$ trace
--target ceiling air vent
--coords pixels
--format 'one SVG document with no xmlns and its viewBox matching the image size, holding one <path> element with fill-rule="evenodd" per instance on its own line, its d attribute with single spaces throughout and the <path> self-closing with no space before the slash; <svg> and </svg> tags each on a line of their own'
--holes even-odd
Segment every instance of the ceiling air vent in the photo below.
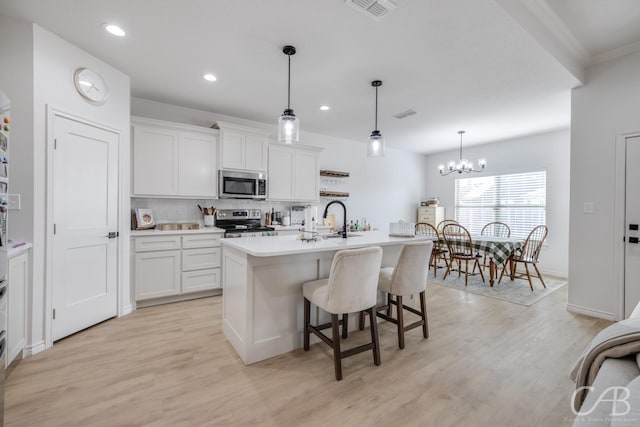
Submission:
<svg viewBox="0 0 640 427">
<path fill-rule="evenodd" d="M 415 110 L 411 109 L 405 111 L 394 114 L 392 116 L 397 119 L 403 119 L 410 116 L 417 114 L 417 113 Z"/>
<path fill-rule="evenodd" d="M 346 4 L 355 9 L 375 20 L 375 21 L 379 21 L 390 12 L 396 8 L 395 4 L 388 0 L 345 0 Z"/>
</svg>

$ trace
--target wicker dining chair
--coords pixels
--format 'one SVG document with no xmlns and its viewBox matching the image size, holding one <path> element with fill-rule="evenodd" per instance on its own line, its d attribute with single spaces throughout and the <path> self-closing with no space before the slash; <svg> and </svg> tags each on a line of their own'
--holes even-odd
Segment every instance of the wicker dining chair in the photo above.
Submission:
<svg viewBox="0 0 640 427">
<path fill-rule="evenodd" d="M 543 243 L 547 236 L 548 229 L 544 224 L 536 227 L 531 231 L 526 240 L 523 247 L 517 253 L 512 255 L 508 261 L 511 265 L 511 280 L 513 280 L 517 277 L 527 277 L 532 292 L 533 288 L 530 271 L 529 272 L 528 264 L 532 264 L 538 276 L 533 276 L 539 278 L 544 288 L 546 288 L 543 278 L 538 269 L 537 264 Z M 518 263 L 523 263 L 525 267 L 526 273 L 517 274 L 517 267 Z M 505 270 L 503 268 L 498 284 L 502 280 Z"/>
<path fill-rule="evenodd" d="M 423 222 L 418 222 L 415 226 L 415 234 L 421 236 L 428 236 L 434 238 L 434 242 L 433 249 L 430 256 L 429 267 L 433 267 L 434 273 L 434 277 L 437 277 L 437 269 L 442 267 L 438 265 L 438 260 L 444 260 L 445 266 L 449 265 L 446 255 L 448 251 L 440 241 L 441 235 L 433 225 Z"/>
<path fill-rule="evenodd" d="M 484 283 L 485 280 L 483 272 L 479 265 L 479 259 L 483 255 L 473 254 L 473 246 L 471 236 L 466 228 L 458 224 L 448 224 L 443 227 L 443 234 L 449 253 L 449 262 L 442 280 L 445 280 L 451 269 L 453 262 L 457 260 L 458 266 L 458 272 L 460 278 L 463 260 L 465 264 L 465 286 L 468 286 L 469 266 L 469 261 L 473 261 L 473 270 L 471 275 L 474 275 L 475 268 L 477 267 Z"/>
</svg>

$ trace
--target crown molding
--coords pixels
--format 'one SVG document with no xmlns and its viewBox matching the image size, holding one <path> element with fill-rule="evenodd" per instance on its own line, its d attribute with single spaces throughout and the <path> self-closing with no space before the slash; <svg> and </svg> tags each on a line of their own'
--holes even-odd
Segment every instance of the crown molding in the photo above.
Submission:
<svg viewBox="0 0 640 427">
<path fill-rule="evenodd" d="M 624 56 L 635 53 L 640 52 L 640 40 L 611 50 L 603 52 L 593 56 L 589 62 L 589 65 L 596 65 L 602 63 Z"/>
<path fill-rule="evenodd" d="M 499 5 L 552 56 L 583 85 L 586 81 L 586 68 L 590 61 L 590 54 L 571 32 L 565 24 L 551 8 L 545 0 L 495 0 Z"/>
</svg>

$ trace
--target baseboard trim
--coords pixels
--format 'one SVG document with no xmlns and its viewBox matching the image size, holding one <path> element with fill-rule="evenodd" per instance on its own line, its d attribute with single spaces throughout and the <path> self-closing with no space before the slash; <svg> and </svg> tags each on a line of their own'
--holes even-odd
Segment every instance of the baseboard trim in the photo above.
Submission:
<svg viewBox="0 0 640 427">
<path fill-rule="evenodd" d="M 201 298 L 213 296 L 218 296 L 222 294 L 222 289 L 215 289 L 211 290 L 207 290 L 203 291 L 184 294 L 172 296 L 153 299 L 144 300 L 136 302 L 136 309 L 165 304 L 184 301 Z"/>
<path fill-rule="evenodd" d="M 25 357 L 27 357 L 32 356 L 41 352 L 45 350 L 46 346 L 44 341 L 40 341 L 31 345 L 27 345 L 24 349 L 24 353 Z"/>
<path fill-rule="evenodd" d="M 568 280 L 568 273 L 566 272 L 551 271 L 551 270 L 540 269 L 540 271 L 543 276 L 543 277 L 547 275 L 550 276 L 560 279 Z"/>
<path fill-rule="evenodd" d="M 118 317 L 126 316 L 127 315 L 132 313 L 133 309 L 132 305 L 130 304 L 127 305 L 121 308 L 120 313 Z"/>
<path fill-rule="evenodd" d="M 567 304 L 567 309 L 568 311 L 585 315 L 592 317 L 600 318 L 612 321 L 616 320 L 613 313 L 605 312 L 584 307 L 573 304 Z"/>
</svg>

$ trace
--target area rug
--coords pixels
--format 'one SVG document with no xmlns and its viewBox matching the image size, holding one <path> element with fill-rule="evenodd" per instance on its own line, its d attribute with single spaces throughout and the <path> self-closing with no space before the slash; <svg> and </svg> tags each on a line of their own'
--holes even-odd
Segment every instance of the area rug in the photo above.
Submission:
<svg viewBox="0 0 640 427">
<path fill-rule="evenodd" d="M 525 306 L 531 306 L 550 294 L 566 285 L 567 281 L 554 278 L 553 277 L 543 276 L 546 286 L 546 290 L 542 285 L 538 279 L 532 277 L 534 291 L 531 291 L 527 278 L 521 279 L 516 278 L 513 282 L 505 275 L 501 283 L 496 280 L 493 287 L 490 287 L 488 273 L 485 273 L 485 277 L 486 283 L 483 283 L 480 275 L 469 276 L 468 282 L 468 286 L 465 287 L 464 273 L 459 277 L 457 272 L 450 273 L 445 280 L 442 280 L 443 272 L 439 270 L 437 279 L 433 277 L 433 271 L 429 270 L 428 285 L 434 284 L 467 292 L 498 299 Z"/>
</svg>

